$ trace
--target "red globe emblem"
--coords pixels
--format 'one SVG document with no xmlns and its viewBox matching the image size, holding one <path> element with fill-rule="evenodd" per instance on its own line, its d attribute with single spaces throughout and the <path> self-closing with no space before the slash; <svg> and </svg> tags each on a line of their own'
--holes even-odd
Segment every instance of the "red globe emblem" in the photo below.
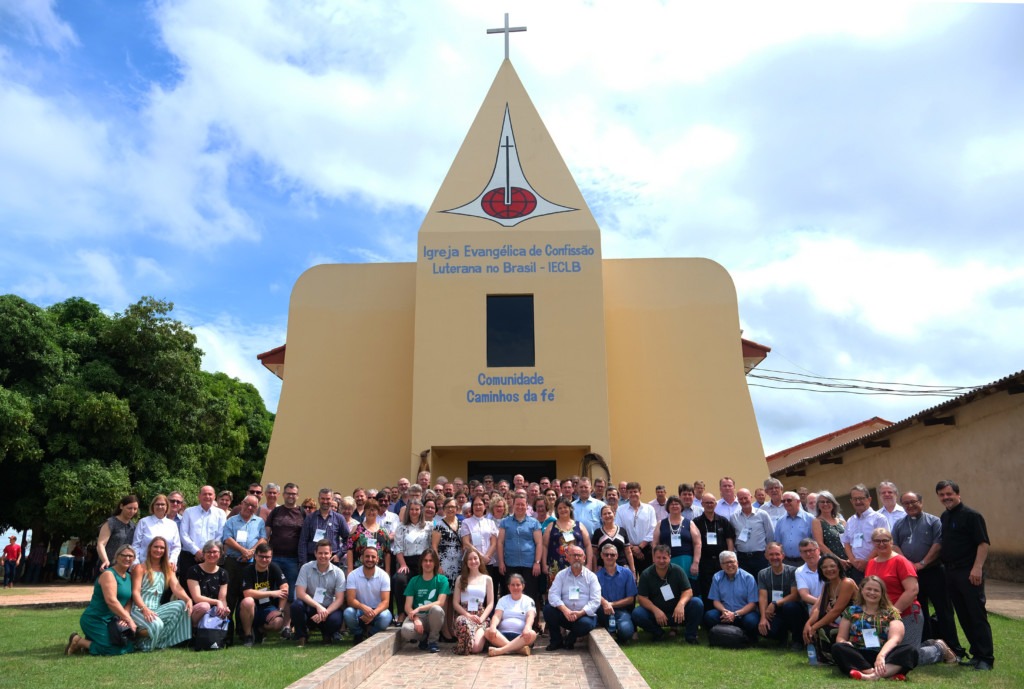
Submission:
<svg viewBox="0 0 1024 689">
<path fill-rule="evenodd" d="M 529 190 L 513 186 L 510 190 L 510 202 L 505 204 L 505 187 L 499 187 L 486 192 L 481 201 L 481 206 L 484 212 L 491 217 L 508 219 L 528 216 L 537 208 L 536 196 Z"/>
</svg>

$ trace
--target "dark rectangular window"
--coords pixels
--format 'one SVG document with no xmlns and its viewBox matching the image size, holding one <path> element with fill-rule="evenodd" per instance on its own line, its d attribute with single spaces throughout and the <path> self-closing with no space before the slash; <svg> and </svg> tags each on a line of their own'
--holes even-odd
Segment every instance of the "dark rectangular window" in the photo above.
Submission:
<svg viewBox="0 0 1024 689">
<path fill-rule="evenodd" d="M 532 295 L 487 295 L 487 367 L 533 367 L 535 362 L 534 300 Z"/>
</svg>

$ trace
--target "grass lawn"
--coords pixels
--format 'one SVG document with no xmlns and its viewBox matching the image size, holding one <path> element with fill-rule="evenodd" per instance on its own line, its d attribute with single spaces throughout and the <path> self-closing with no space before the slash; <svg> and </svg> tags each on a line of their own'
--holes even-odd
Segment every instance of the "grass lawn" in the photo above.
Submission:
<svg viewBox="0 0 1024 689">
<path fill-rule="evenodd" d="M 677 689 L 684 686 L 723 689 L 741 687 L 745 689 L 775 687 L 806 687 L 814 689 L 845 688 L 862 685 L 840 675 L 834 667 L 809 667 L 806 655 L 783 650 L 766 641 L 756 648 L 735 651 L 711 648 L 706 645 L 706 638 L 702 633 L 700 646 L 686 646 L 680 637 L 656 645 L 644 642 L 645 634 L 641 632 L 641 641 L 623 646 L 625 653 L 653 689 Z M 909 683 L 930 689 L 962 689 L 970 687 L 989 689 L 1016 689 L 1024 687 L 1024 622 L 990 615 L 995 643 L 996 666 L 994 672 L 977 672 L 970 668 L 952 667 L 941 664 L 916 669 L 908 675 Z M 961 643 L 966 642 L 961 632 Z"/>
<path fill-rule="evenodd" d="M 263 645 L 249 649 L 237 645 L 222 651 L 198 653 L 184 649 L 168 649 L 152 653 L 136 653 L 117 657 L 63 656 L 63 650 L 71 631 L 81 632 L 78 623 L 83 607 L 51 609 L 0 609 L 0 688 L 65 689 L 85 689 L 129 686 L 133 689 L 195 684 L 226 689 L 244 688 L 281 689 L 347 650 L 351 643 L 325 646 L 315 641 L 301 649 L 293 643 L 270 637 Z"/>
</svg>

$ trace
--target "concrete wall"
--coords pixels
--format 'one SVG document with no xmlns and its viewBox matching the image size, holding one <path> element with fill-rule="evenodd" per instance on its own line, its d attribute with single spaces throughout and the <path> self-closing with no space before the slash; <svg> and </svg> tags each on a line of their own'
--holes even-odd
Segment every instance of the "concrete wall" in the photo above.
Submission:
<svg viewBox="0 0 1024 689">
<path fill-rule="evenodd" d="M 826 488 L 838 496 L 847 494 L 852 486 L 861 482 L 873 488 L 882 480 L 892 481 L 903 491 L 911 490 L 923 494 L 925 511 L 938 515 L 944 509 L 936 499 L 934 487 L 939 480 L 952 479 L 960 485 L 963 502 L 984 514 L 992 543 L 987 570 L 988 576 L 1011 581 L 1024 581 L 1024 539 L 1020 538 L 1017 507 L 1024 485 L 1021 475 L 1024 462 L 1024 394 L 1011 395 L 1004 391 L 975 400 L 951 411 L 957 421 L 955 426 L 914 424 L 890 434 L 891 448 L 856 448 L 843 453 L 843 464 L 809 464 L 806 476 L 795 476 L 781 479 L 788 490 L 804 484 L 813 491 Z"/>
</svg>

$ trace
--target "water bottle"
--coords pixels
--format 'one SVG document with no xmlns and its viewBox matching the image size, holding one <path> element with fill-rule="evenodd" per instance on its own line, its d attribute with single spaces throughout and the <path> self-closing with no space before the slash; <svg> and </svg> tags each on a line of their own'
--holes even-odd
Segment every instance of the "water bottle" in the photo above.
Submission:
<svg viewBox="0 0 1024 689">
<path fill-rule="evenodd" d="M 609 616 L 608 627 L 609 633 L 614 637 L 617 633 L 617 621 L 614 613 Z"/>
<path fill-rule="evenodd" d="M 815 646 L 813 642 L 808 644 L 807 645 L 807 654 L 810 667 L 811 666 L 818 666 L 818 660 Z"/>
</svg>

